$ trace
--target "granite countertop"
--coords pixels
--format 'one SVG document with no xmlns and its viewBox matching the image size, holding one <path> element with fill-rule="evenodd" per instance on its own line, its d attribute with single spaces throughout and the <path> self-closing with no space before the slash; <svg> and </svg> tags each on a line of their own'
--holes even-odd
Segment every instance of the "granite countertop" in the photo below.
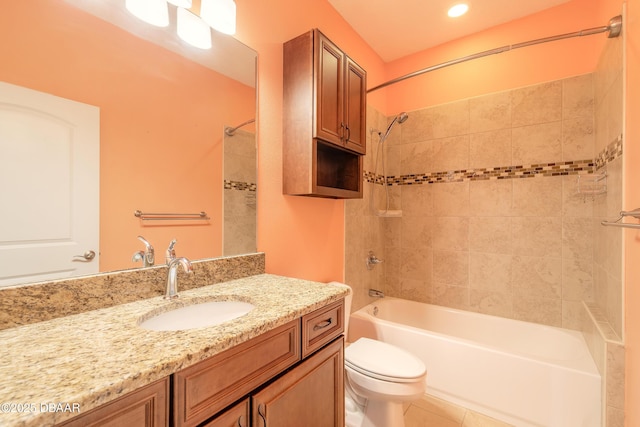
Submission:
<svg viewBox="0 0 640 427">
<path fill-rule="evenodd" d="M 347 293 L 344 289 L 320 283 L 265 274 L 262 274 L 181 292 L 178 300 L 168 301 L 158 297 L 78 314 L 0 331 L 0 376 L 2 383 L 0 390 L 0 426 L 48 426 L 65 420 L 89 410 L 239 344 L 344 297 Z M 138 327 L 138 320 L 151 312 L 163 311 L 175 305 L 217 299 L 237 299 L 252 303 L 256 308 L 243 316 L 220 325 L 182 331 L 151 331 Z"/>
</svg>

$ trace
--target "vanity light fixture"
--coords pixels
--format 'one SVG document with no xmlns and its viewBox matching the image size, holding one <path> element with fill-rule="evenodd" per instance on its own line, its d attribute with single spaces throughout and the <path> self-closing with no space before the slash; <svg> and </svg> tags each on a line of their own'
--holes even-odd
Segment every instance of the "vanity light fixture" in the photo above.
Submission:
<svg viewBox="0 0 640 427">
<path fill-rule="evenodd" d="M 169 25 L 168 5 L 166 0 L 126 0 L 125 5 L 128 11 L 138 18 L 152 25 L 160 27 L 165 27 Z"/>
<path fill-rule="evenodd" d="M 177 35 L 183 40 L 193 46 L 202 49 L 209 49 L 212 47 L 211 36 L 211 29 L 207 23 L 203 21 L 200 17 L 181 7 L 177 8 Z"/>
<path fill-rule="evenodd" d="M 202 0 L 201 5 L 200 15 L 204 21 L 208 23 L 212 28 L 220 32 L 231 35 L 235 34 L 236 28 L 236 5 L 234 0 Z"/>
<path fill-rule="evenodd" d="M 463 15 L 467 12 L 469 8 L 468 4 L 464 3 L 460 3 L 453 6 L 449 9 L 447 13 L 449 17 L 454 18 L 455 18 L 459 17 Z"/>
</svg>

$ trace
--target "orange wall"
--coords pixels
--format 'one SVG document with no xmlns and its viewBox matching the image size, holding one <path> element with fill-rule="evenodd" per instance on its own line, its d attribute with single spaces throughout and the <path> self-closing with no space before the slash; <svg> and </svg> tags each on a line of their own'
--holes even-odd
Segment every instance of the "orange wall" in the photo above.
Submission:
<svg viewBox="0 0 640 427">
<path fill-rule="evenodd" d="M 640 207 L 640 143 L 640 128 L 638 124 L 640 113 L 640 6 L 637 1 L 628 1 L 627 6 L 626 26 L 627 38 L 626 58 L 627 62 L 626 122 L 625 131 L 625 197 L 624 206 L 625 210 L 630 210 Z M 625 233 L 625 305 L 626 385 L 626 418 L 625 425 L 631 427 L 640 425 L 640 267 L 640 232 L 628 229 Z"/>
<path fill-rule="evenodd" d="M 388 115 L 405 110 L 409 111 L 461 99 L 591 72 L 595 69 L 601 48 L 604 42 L 604 35 L 569 39 L 518 49 L 451 66 L 412 78 L 386 88 Z M 612 15 L 601 20 L 594 5 L 601 0 L 574 0 L 560 6 L 477 33 L 400 59 L 387 64 L 385 80 L 390 80 L 421 69 L 480 52 L 527 41 L 605 25 Z"/>
<path fill-rule="evenodd" d="M 101 107 L 100 235 L 101 271 L 140 266 L 131 262 L 132 253 L 144 247 L 135 237 L 141 234 L 156 247 L 159 263 L 163 262 L 164 250 L 172 238 L 178 238 L 177 254 L 198 258 L 221 255 L 222 248 L 222 131 L 224 125 L 240 123 L 255 115 L 255 90 L 196 64 L 186 61 L 176 54 L 131 36 L 119 29 L 57 0 L 32 0 L 5 3 L 0 14 L 0 80 Z M 208 225 L 170 226 L 142 226 L 132 213 L 137 209 L 155 212 L 208 212 L 212 218 Z"/>
</svg>

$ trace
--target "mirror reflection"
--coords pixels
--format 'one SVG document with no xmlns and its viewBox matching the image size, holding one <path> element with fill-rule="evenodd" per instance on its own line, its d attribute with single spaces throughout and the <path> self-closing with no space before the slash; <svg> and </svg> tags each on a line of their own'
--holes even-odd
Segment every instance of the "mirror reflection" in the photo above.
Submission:
<svg viewBox="0 0 640 427">
<path fill-rule="evenodd" d="M 99 166 L 84 169 L 99 169 L 98 244 L 90 247 L 77 244 L 75 232 L 67 231 L 40 238 L 17 231 L 9 238 L 0 238 L 0 286 L 53 279 L 48 258 L 36 250 L 29 255 L 14 253 L 27 241 L 38 249 L 56 244 L 69 250 L 63 255 L 68 261 L 79 255 L 61 274 L 64 278 L 73 273 L 75 266 L 89 264 L 101 272 L 143 266 L 134 255 L 147 248 L 137 236 L 143 236 L 155 250 L 155 265 L 164 263 L 165 252 L 174 238 L 176 255 L 196 259 L 250 252 L 255 252 L 255 130 L 256 104 L 255 78 L 256 53 L 231 37 L 212 31 L 213 47 L 207 52 L 181 42 L 175 33 L 175 7 L 170 6 L 170 27 L 162 29 L 150 26 L 127 14 L 123 0 L 104 2 L 81 0 L 36 0 L 28 2 L 11 2 L 4 6 L 0 19 L 0 56 L 4 59 L 0 71 L 0 81 L 99 110 Z M 0 157 L 7 164 L 35 157 L 35 145 L 18 152 L 17 125 L 0 133 Z M 51 195 L 38 217 L 0 218 L 14 230 L 39 228 L 47 230 L 59 198 Z M 159 213 L 207 213 L 208 220 L 142 220 L 133 215 L 136 210 Z M 32 189 L 37 186 L 43 194 L 50 194 L 49 187 L 65 186 L 67 181 L 50 179 L 60 173 L 48 171 L 32 178 Z M 32 208 L 19 206 L 20 194 L 25 201 L 43 198 L 15 188 L 12 181 L 12 215 Z M 0 125 L 9 122 L 7 111 L 14 115 L 24 110 L 3 98 L 0 102 Z M 73 130 L 64 146 L 68 148 L 79 142 Z M 68 216 L 69 230 L 79 219 L 70 208 Z M 6 201 L 9 184 L 0 187 L 0 195 Z M 97 254 L 90 260 L 83 256 L 91 250 Z M 50 143 L 47 137 L 37 138 L 39 144 Z M 225 135 L 225 128 L 238 128 L 230 135 Z M 29 165 L 35 175 L 43 168 Z M 27 266 L 37 267 L 36 273 L 26 272 Z M 18 261 L 25 265 L 8 272 Z M 39 164 L 50 164 L 54 159 L 50 158 Z M 79 199 L 71 197 L 74 206 Z"/>
</svg>

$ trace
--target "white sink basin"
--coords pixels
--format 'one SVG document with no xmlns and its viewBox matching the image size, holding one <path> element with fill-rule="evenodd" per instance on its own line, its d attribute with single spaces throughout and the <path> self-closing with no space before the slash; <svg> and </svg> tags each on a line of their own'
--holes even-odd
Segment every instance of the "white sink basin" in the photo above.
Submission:
<svg viewBox="0 0 640 427">
<path fill-rule="evenodd" d="M 246 314 L 256 307 L 251 303 L 240 301 L 210 301 L 184 306 L 168 311 L 160 313 L 145 320 L 139 323 L 139 326 L 145 329 L 159 331 L 172 331 L 185 330 L 216 325 L 235 319 Z"/>
</svg>

